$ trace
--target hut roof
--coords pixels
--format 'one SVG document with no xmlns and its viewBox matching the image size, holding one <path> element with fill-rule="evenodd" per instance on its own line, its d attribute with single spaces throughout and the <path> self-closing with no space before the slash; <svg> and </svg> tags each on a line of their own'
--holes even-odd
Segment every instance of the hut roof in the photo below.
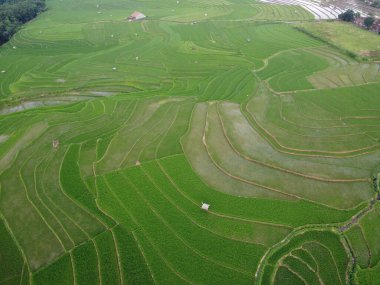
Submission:
<svg viewBox="0 0 380 285">
<path fill-rule="evenodd" d="M 208 210 L 210 206 L 210 205 L 206 203 L 202 203 L 201 209 L 202 208 L 204 210 L 208 211 Z"/>
</svg>

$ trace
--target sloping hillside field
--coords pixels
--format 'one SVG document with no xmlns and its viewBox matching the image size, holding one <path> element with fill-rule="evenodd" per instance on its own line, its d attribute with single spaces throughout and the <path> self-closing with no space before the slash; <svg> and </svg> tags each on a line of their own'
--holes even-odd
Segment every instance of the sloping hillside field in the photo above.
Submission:
<svg viewBox="0 0 380 285">
<path fill-rule="evenodd" d="M 48 10 L 26 25 L 6 44 L 0 47 L 0 285 L 185 284 L 244 284 L 309 285 L 380 284 L 380 205 L 379 201 L 380 141 L 380 65 L 372 61 L 359 61 L 296 28 L 302 20 L 313 26 L 315 16 L 304 7 L 242 0 L 140 0 L 48 0 Z M 128 22 L 127 17 L 136 10 L 148 15 L 146 19 Z M 201 209 L 202 203 L 210 204 L 208 211 Z"/>
</svg>

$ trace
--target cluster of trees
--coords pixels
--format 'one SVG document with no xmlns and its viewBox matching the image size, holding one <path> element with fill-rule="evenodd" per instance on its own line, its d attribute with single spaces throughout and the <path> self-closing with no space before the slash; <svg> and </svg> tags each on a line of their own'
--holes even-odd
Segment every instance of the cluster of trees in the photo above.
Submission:
<svg viewBox="0 0 380 285">
<path fill-rule="evenodd" d="M 367 17 L 363 20 L 365 21 L 363 22 L 367 29 L 370 29 L 374 23 L 375 22 L 375 18 L 371 16 Z"/>
<path fill-rule="evenodd" d="M 353 22 L 355 19 L 360 18 L 360 13 L 358 12 L 355 13 L 354 11 L 349 9 L 349 10 L 346 11 L 338 15 L 338 18 L 341 20 L 349 22 Z M 363 23 L 366 28 L 369 29 L 372 27 L 375 21 L 375 18 L 371 16 L 367 16 L 369 17 L 364 18 Z M 380 31 L 379 32 L 380 34 Z"/>
<path fill-rule="evenodd" d="M 380 1 L 378 0 L 374 1 L 369 5 L 375 8 L 380 8 Z"/>
<path fill-rule="evenodd" d="M 350 9 L 338 15 L 338 18 L 341 20 L 349 22 L 353 22 L 355 19 L 360 18 L 360 13 L 358 12 L 355 13 L 353 10 Z"/>
<path fill-rule="evenodd" d="M 6 42 L 11 38 L 13 34 L 17 32 L 23 23 L 27 22 L 34 18 L 41 12 L 45 10 L 46 8 L 45 0 L 0 0 L 0 45 Z"/>
</svg>

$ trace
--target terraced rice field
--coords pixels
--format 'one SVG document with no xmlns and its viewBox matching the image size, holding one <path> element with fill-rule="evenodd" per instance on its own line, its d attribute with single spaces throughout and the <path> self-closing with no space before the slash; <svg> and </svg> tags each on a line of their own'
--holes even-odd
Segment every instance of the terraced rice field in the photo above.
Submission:
<svg viewBox="0 0 380 285">
<path fill-rule="evenodd" d="M 299 26 L 301 29 L 316 36 L 333 45 L 345 51 L 360 57 L 366 57 L 374 60 L 379 61 L 380 57 L 380 43 L 377 34 L 360 28 L 354 25 L 348 23 L 337 21 L 331 22 L 310 23 L 303 22 Z"/>
<path fill-rule="evenodd" d="M 279 284 L 377 284 L 380 274 L 380 209 L 379 205 L 380 125 L 380 75 L 377 63 L 357 61 L 329 45 L 298 30 L 294 24 L 300 21 L 312 21 L 314 15 L 295 2 L 293 6 L 238 0 L 123 1 L 111 0 L 92 1 L 50 0 L 47 11 L 28 24 L 0 49 L 0 284 Z M 144 20 L 130 23 L 126 19 L 136 9 L 149 16 Z M 209 211 L 200 210 L 203 202 L 211 205 Z"/>
<path fill-rule="evenodd" d="M 328 5 L 327 6 L 328 2 L 323 4 L 325 5 L 320 5 L 322 1 L 315 1 L 295 0 L 262 0 L 264 3 L 268 3 L 280 5 L 293 6 L 300 6 L 313 15 L 315 19 L 324 19 L 322 20 L 331 19 L 337 19 L 339 14 L 345 11 L 342 9 L 333 5 Z M 353 7 L 348 7 L 351 8 Z"/>
</svg>

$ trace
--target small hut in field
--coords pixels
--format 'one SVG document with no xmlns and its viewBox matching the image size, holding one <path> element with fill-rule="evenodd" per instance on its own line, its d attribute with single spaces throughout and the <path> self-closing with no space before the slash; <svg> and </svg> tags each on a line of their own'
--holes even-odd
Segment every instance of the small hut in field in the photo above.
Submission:
<svg viewBox="0 0 380 285">
<path fill-rule="evenodd" d="M 128 21 L 131 21 L 129 22 L 139 20 L 146 18 L 146 17 L 143 13 L 137 11 L 133 12 L 128 18 Z"/>
</svg>

